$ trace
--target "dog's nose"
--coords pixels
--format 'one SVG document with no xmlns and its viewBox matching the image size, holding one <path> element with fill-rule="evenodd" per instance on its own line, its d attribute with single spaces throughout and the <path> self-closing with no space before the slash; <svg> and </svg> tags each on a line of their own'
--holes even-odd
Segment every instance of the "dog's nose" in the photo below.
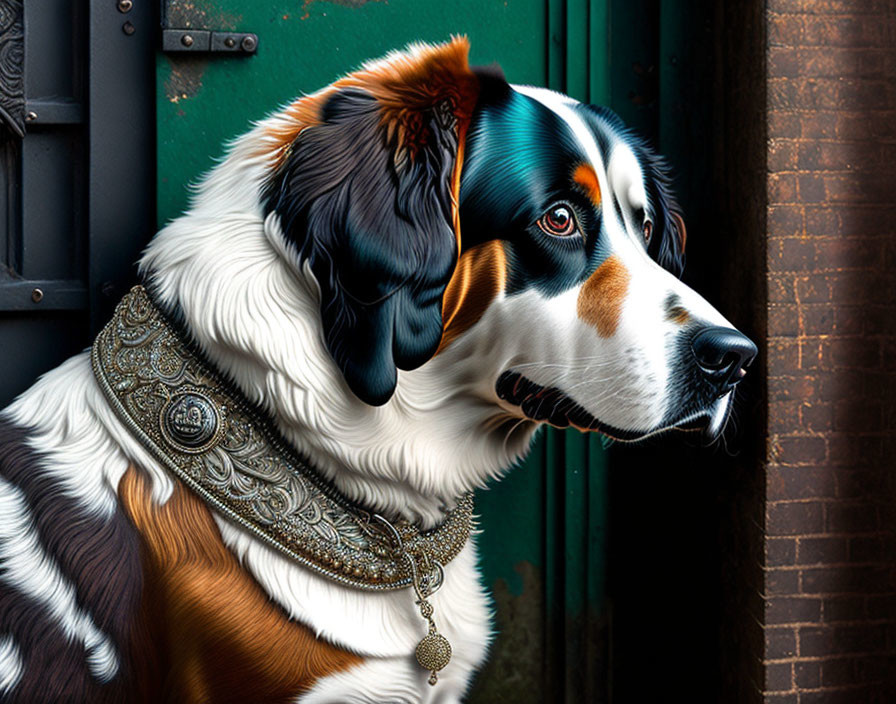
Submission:
<svg viewBox="0 0 896 704">
<path fill-rule="evenodd" d="M 757 347 L 751 340 L 733 328 L 721 327 L 708 327 L 698 332 L 691 341 L 691 346 L 701 370 L 714 382 L 717 387 L 719 396 L 726 394 L 745 376 L 745 369 L 753 360 L 757 353 Z"/>
</svg>

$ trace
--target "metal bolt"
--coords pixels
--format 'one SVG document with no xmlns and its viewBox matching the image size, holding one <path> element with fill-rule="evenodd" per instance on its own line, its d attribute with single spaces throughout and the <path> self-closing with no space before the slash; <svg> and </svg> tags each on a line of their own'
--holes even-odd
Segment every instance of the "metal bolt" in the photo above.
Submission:
<svg viewBox="0 0 896 704">
<path fill-rule="evenodd" d="M 249 52 L 254 51 L 257 45 L 256 38 L 250 35 L 242 37 L 241 43 L 241 47 L 243 51 Z"/>
<path fill-rule="evenodd" d="M 32 111 L 30 111 L 26 114 L 25 119 L 27 122 L 31 122 L 37 120 L 38 116 L 36 112 Z"/>
<path fill-rule="evenodd" d="M 122 13 L 128 13 L 132 9 L 133 5 L 132 0 L 118 0 L 117 7 L 118 11 Z"/>
<path fill-rule="evenodd" d="M 135 26 L 128 20 L 122 27 L 124 33 L 129 36 L 134 34 L 136 30 Z"/>
<path fill-rule="evenodd" d="M 234 48 L 236 44 L 235 40 L 232 36 L 228 36 L 224 41 L 225 46 L 229 48 Z"/>
<path fill-rule="evenodd" d="M 31 294 L 31 298 L 34 303 L 40 303 L 44 296 L 43 291 L 39 288 L 34 288 Z"/>
<path fill-rule="evenodd" d="M 194 41 L 193 37 L 188 34 L 182 35 L 181 41 L 182 45 L 186 47 L 190 47 L 193 45 Z"/>
</svg>

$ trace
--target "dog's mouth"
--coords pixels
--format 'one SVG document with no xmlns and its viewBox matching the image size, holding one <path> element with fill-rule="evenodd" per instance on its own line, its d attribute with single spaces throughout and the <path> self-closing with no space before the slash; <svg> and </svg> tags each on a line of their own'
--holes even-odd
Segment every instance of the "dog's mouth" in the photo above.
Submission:
<svg viewBox="0 0 896 704">
<path fill-rule="evenodd" d="M 533 421 L 544 422 L 561 429 L 572 427 L 585 432 L 597 431 L 615 440 L 631 442 L 644 439 L 652 435 L 670 430 L 691 431 L 703 431 L 708 434 L 717 435 L 727 416 L 727 404 L 721 423 L 716 413 L 706 411 L 690 415 L 677 421 L 651 431 L 635 431 L 619 429 L 599 420 L 561 390 L 555 387 L 545 387 L 512 370 L 503 372 L 496 383 L 496 393 L 501 400 L 519 408 L 525 417 Z"/>
<path fill-rule="evenodd" d="M 557 428 L 566 428 L 573 427 L 583 431 L 598 431 L 614 439 L 628 441 L 638 440 L 644 437 L 644 433 L 622 430 L 601 422 L 557 387 L 546 387 L 532 381 L 515 371 L 509 370 L 501 374 L 496 384 L 496 392 L 499 398 L 512 405 L 517 406 L 526 417 L 534 421 L 545 422 Z"/>
</svg>

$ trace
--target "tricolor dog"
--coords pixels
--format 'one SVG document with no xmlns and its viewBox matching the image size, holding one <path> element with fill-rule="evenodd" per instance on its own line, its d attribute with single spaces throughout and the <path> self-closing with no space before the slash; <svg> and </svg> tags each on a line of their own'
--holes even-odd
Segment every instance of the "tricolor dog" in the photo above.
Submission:
<svg viewBox="0 0 896 704">
<path fill-rule="evenodd" d="M 521 459 L 540 425 L 568 426 L 630 441 L 675 428 L 721 433 L 738 383 L 757 349 L 679 278 L 685 233 L 660 160 L 610 112 L 537 87 L 509 85 L 496 69 L 470 69 L 465 39 L 441 46 L 416 45 L 371 63 L 255 125 L 201 183 L 188 211 L 156 234 L 140 262 L 145 289 L 134 289 L 94 347 L 44 376 L 0 415 L 0 700 L 11 702 L 459 702 L 487 653 L 491 635 L 489 601 L 478 579 L 467 495 Z"/>
</svg>

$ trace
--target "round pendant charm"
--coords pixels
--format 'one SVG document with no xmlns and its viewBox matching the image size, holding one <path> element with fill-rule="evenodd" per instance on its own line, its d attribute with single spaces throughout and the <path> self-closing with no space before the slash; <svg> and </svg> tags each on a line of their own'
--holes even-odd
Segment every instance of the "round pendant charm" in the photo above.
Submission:
<svg viewBox="0 0 896 704">
<path fill-rule="evenodd" d="M 204 395 L 196 392 L 186 392 L 173 397 L 163 409 L 161 416 L 161 429 L 166 441 L 181 451 L 193 453 L 203 452 L 211 448 L 218 440 L 220 421 L 219 415 L 214 403 Z"/>
<path fill-rule="evenodd" d="M 452 651 L 449 641 L 443 636 L 436 632 L 431 632 L 422 639 L 417 646 L 415 653 L 417 661 L 424 669 L 433 671 L 433 673 L 444 668 L 450 662 Z"/>
</svg>

